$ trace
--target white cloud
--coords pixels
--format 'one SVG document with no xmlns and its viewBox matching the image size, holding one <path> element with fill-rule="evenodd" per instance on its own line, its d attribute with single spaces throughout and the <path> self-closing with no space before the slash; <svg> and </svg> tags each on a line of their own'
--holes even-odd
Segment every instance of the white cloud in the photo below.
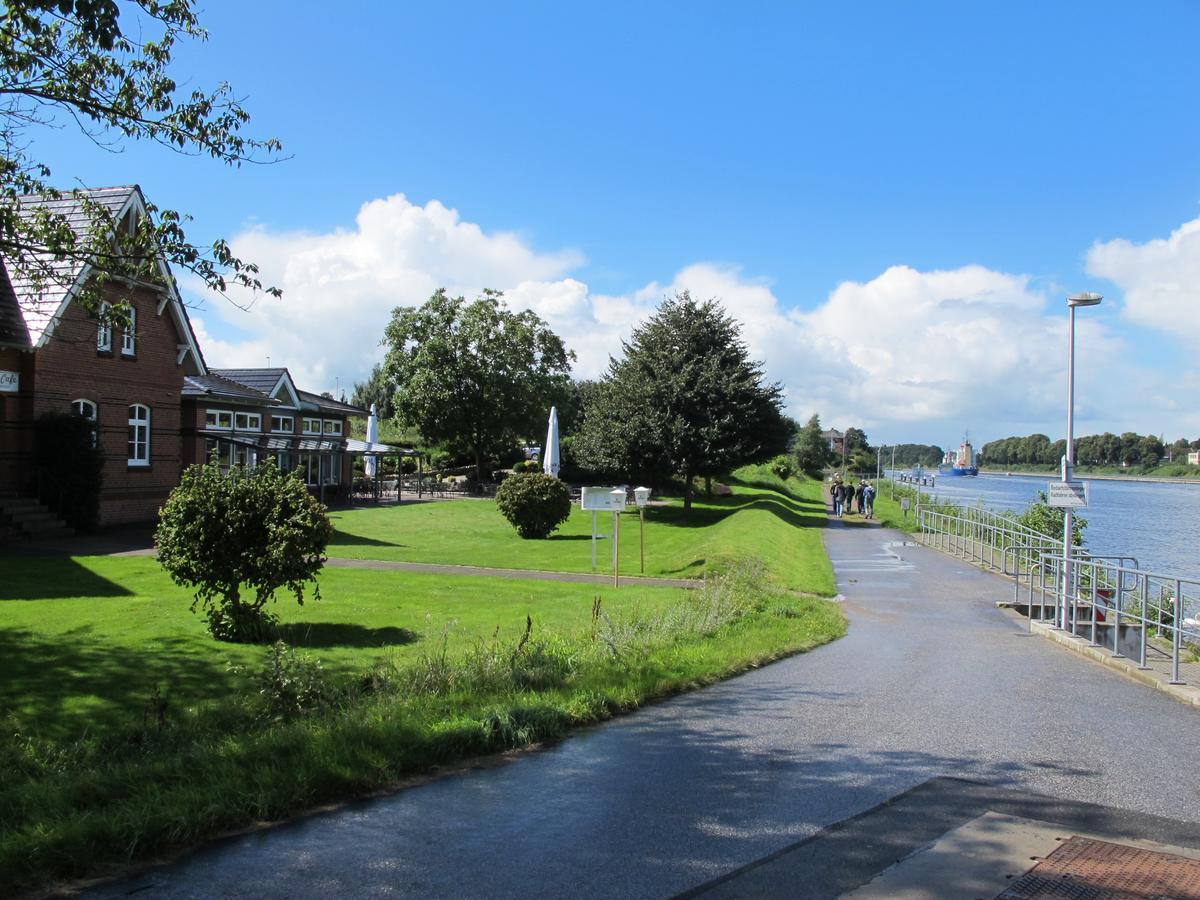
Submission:
<svg viewBox="0 0 1200 900">
<path fill-rule="evenodd" d="M 393 306 L 421 304 L 438 287 L 470 296 L 487 287 L 523 287 L 523 302 L 543 301 L 552 308 L 556 298 L 568 298 L 558 317 L 570 319 L 569 297 L 572 281 L 555 280 L 584 262 L 577 252 L 538 253 L 513 233 L 487 233 L 435 200 L 418 207 L 399 194 L 362 205 L 354 229 L 322 234 L 271 232 L 259 227 L 237 236 L 232 243 L 236 253 L 259 264 L 263 282 L 283 288 L 283 300 L 260 295 L 246 313 L 224 302 L 212 303 L 212 311 L 230 326 L 250 336 L 246 341 L 206 338 L 201 346 L 210 364 L 217 368 L 242 364 L 264 365 L 268 354 L 275 365 L 287 365 L 303 387 L 314 390 L 333 389 L 338 378 L 343 386 L 362 378 L 383 353 L 378 344 Z M 207 334 L 215 330 L 210 313 Z"/>
<path fill-rule="evenodd" d="M 599 376 L 625 336 L 668 295 L 687 288 L 698 300 L 716 296 L 742 325 L 752 353 L 764 361 L 768 377 L 784 384 L 790 413 L 803 419 L 816 410 L 828 425 L 863 425 L 873 437 L 946 443 L 956 442 L 964 428 L 983 438 L 1035 430 L 1058 432 L 1063 409 L 1065 317 L 1058 308 L 1046 313 L 1047 297 L 1025 276 L 973 266 L 929 273 L 898 265 L 865 282 L 842 282 L 817 306 L 802 311 L 782 302 L 767 281 L 748 277 L 735 267 L 703 263 L 685 267 L 666 283 L 654 282 L 621 297 L 594 293 L 573 274 L 584 262 L 572 251 L 541 253 L 513 234 L 487 232 L 436 201 L 420 207 L 397 195 L 363 205 L 353 229 L 320 234 L 249 231 L 234 239 L 235 251 L 261 265 L 263 280 L 283 287 L 284 299 L 260 298 L 246 314 L 218 302 L 212 311 L 246 338 L 234 338 L 209 315 L 196 321 L 202 347 L 212 366 L 287 365 L 306 389 L 323 390 L 362 379 L 384 351 L 377 344 L 394 305 L 419 305 L 439 286 L 471 297 L 486 286 L 504 290 L 511 307 L 532 309 L 549 322 L 577 354 L 577 376 Z M 1118 341 L 1087 317 L 1080 323 L 1081 383 L 1095 387 L 1080 391 L 1081 425 L 1086 428 L 1089 408 L 1113 418 L 1155 394 L 1146 378 L 1127 377 L 1122 383 L 1141 387 L 1104 407 L 1093 401 L 1102 382 L 1100 361 L 1120 358 Z M 1107 420 L 1098 427 L 1135 427 Z M 1119 380 L 1107 365 L 1107 384 Z"/>
<path fill-rule="evenodd" d="M 786 310 L 766 283 L 744 279 L 737 270 L 699 264 L 683 270 L 668 289 L 689 288 L 696 297 L 720 296 L 731 314 L 744 323 L 744 334 L 753 353 L 764 361 L 768 376 L 784 383 L 791 412 L 801 418 L 818 411 L 825 423 L 843 427 L 852 423 L 910 440 L 944 443 L 958 440 L 963 429 L 987 436 L 1046 428 L 1060 420 L 1063 411 L 1065 322 L 1061 315 L 1045 315 L 1046 296 L 1031 287 L 1031 278 L 970 266 L 944 271 L 923 272 L 895 265 L 868 282 L 843 282 L 812 311 Z M 1080 341 L 1098 356 L 1111 354 L 1118 344 L 1093 323 L 1080 322 Z"/>
<path fill-rule="evenodd" d="M 1123 239 L 1095 243 L 1088 253 L 1086 266 L 1088 273 L 1114 282 L 1124 293 L 1123 315 L 1132 321 L 1190 340 L 1200 340 L 1200 218 L 1182 224 L 1165 239 L 1155 239 L 1139 244 Z"/>
</svg>

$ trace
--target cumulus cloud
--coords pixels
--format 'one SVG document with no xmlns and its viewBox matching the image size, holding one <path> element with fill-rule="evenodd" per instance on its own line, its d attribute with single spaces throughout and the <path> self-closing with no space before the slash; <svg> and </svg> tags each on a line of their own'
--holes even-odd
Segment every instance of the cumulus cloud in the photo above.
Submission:
<svg viewBox="0 0 1200 900">
<path fill-rule="evenodd" d="M 384 351 L 377 345 L 394 306 L 418 305 L 439 287 L 471 297 L 485 287 L 523 287 L 523 303 L 543 302 L 561 318 L 570 316 L 570 283 L 560 277 L 583 263 L 582 255 L 573 251 L 538 253 L 517 235 L 501 232 L 488 233 L 435 200 L 420 207 L 399 194 L 363 204 L 352 228 L 324 234 L 270 231 L 255 227 L 232 240 L 236 253 L 259 264 L 263 281 L 283 288 L 284 299 L 259 296 L 246 313 L 228 304 L 216 303 L 207 314 L 206 333 L 214 332 L 213 314 L 247 337 L 243 340 L 206 338 L 202 347 L 212 366 L 265 365 L 265 356 L 289 367 L 302 385 L 315 390 L 333 389 L 336 379 L 345 385 L 363 377 Z"/>
<path fill-rule="evenodd" d="M 824 422 L 842 427 L 855 424 L 922 441 L 945 443 L 958 440 L 963 429 L 992 436 L 998 430 L 1040 429 L 1061 418 L 1063 406 L 1065 323 L 1062 314 L 1046 314 L 1047 297 L 1031 286 L 1030 277 L 997 272 L 977 265 L 930 273 L 896 265 L 868 282 L 843 282 L 812 310 L 785 309 L 767 283 L 744 278 L 738 270 L 697 264 L 680 272 L 668 290 L 687 288 L 697 297 L 717 296 L 744 325 L 744 333 L 753 353 L 764 361 L 769 376 L 784 383 L 790 411 L 801 418 L 818 411 Z M 1093 323 L 1080 323 L 1080 342 L 1099 358 L 1113 354 L 1120 343 Z"/>
<path fill-rule="evenodd" d="M 621 342 L 667 296 L 686 288 L 698 299 L 717 297 L 742 325 L 751 352 L 764 363 L 768 377 L 784 384 L 789 412 L 802 419 L 817 411 L 828 425 L 856 424 L 908 439 L 942 443 L 956 441 L 964 428 L 986 436 L 1050 428 L 1063 414 L 1065 319 L 1058 307 L 1047 315 L 1047 299 L 1028 276 L 973 266 L 929 273 L 898 265 L 865 282 L 844 282 L 808 310 L 780 300 L 769 281 L 748 276 L 737 267 L 698 263 L 622 296 L 594 293 L 576 275 L 584 260 L 577 251 L 539 252 L 515 234 L 487 232 L 436 201 L 419 207 L 400 194 L 363 205 L 353 228 L 320 234 L 250 230 L 233 240 L 236 252 L 261 264 L 264 280 L 282 286 L 285 299 L 259 298 L 246 314 L 220 303 L 195 320 L 202 347 L 212 366 L 288 365 L 304 388 L 321 391 L 362 379 L 384 352 L 377 344 L 393 306 L 421 304 L 438 286 L 472 297 L 485 286 L 503 289 L 511 307 L 531 309 L 547 320 L 577 354 L 576 376 L 597 377 Z M 1119 343 L 1092 320 L 1081 322 L 1080 342 L 1092 351 L 1080 364 L 1089 384 L 1088 359 L 1116 358 Z M 1080 408 L 1088 409 L 1089 395 L 1081 391 Z"/>
<path fill-rule="evenodd" d="M 1089 274 L 1108 279 L 1117 285 L 1124 294 L 1123 315 L 1134 322 L 1194 341 L 1200 339 L 1200 218 L 1183 224 L 1164 239 L 1155 239 L 1139 244 L 1122 239 L 1096 243 L 1088 252 L 1086 264 Z"/>
</svg>

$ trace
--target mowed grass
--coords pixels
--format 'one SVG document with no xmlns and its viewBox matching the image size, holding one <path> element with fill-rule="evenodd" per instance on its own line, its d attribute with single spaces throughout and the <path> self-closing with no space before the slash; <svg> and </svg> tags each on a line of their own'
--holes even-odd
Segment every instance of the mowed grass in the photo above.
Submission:
<svg viewBox="0 0 1200 900">
<path fill-rule="evenodd" d="M 735 498 L 701 503 L 698 518 L 658 520 L 660 542 L 675 558 L 658 564 L 663 574 L 733 572 L 697 592 L 662 586 L 639 587 L 328 568 L 320 575 L 321 597 L 300 607 L 283 595 L 275 606 L 285 643 L 321 663 L 322 700 L 298 714 L 273 711 L 261 690 L 265 648 L 218 643 L 208 636 L 187 591 L 172 584 L 153 558 L 78 557 L 61 559 L 0 557 L 0 894 L 52 885 L 56 880 L 104 874 L 134 861 L 176 850 L 217 834 L 385 788 L 408 776 L 468 757 L 559 738 L 573 728 L 833 640 L 847 627 L 839 607 L 811 594 L 832 591 L 832 574 L 821 546 L 811 483 L 781 482 L 764 470 L 743 470 Z M 501 518 L 503 528 L 435 562 L 570 569 L 540 542 L 522 542 Z M 364 522 L 355 526 L 360 548 L 396 547 L 398 534 Z M 453 524 L 432 521 L 419 531 L 426 552 L 454 545 Z M 375 515 L 431 508 L 475 518 L 485 503 L 451 502 L 367 513 Z"/>
<path fill-rule="evenodd" d="M 827 521 L 819 481 L 790 479 L 786 485 L 764 467 L 749 467 L 739 470 L 732 496 L 695 499 L 692 510 L 685 512 L 681 498 L 670 498 L 665 505 L 648 508 L 645 518 L 645 575 L 664 577 L 697 577 L 734 559 L 752 556 L 762 559 L 782 586 L 825 596 L 835 594 L 835 582 L 818 530 Z M 569 572 L 591 572 L 591 513 L 574 506 L 569 520 L 547 540 L 522 540 L 491 500 L 453 500 L 334 512 L 331 517 L 337 530 L 328 550 L 329 556 Z M 639 512 L 631 509 L 620 517 L 620 570 L 624 575 L 640 573 Z M 609 540 L 598 541 L 597 572 L 611 571 L 612 546 Z M 600 513 L 597 518 L 601 534 L 612 532 L 612 513 Z"/>
<path fill-rule="evenodd" d="M 0 708 L 20 733 L 65 740 L 100 732 L 137 730 L 156 688 L 175 708 L 202 712 L 245 686 L 246 678 L 230 671 L 230 666 L 257 666 L 263 654 L 261 647 L 216 642 L 208 635 L 202 617 L 190 611 L 191 593 L 174 585 L 153 558 L 79 557 L 66 559 L 4 558 L 0 593 Z M 620 587 L 326 568 L 320 575 L 321 598 L 299 606 L 286 593 L 270 608 L 280 616 L 284 641 L 319 658 L 332 677 L 351 677 L 382 659 L 402 663 L 445 645 L 450 656 L 459 656 L 483 638 L 518 639 L 530 615 L 539 629 L 572 636 L 589 626 L 594 598 L 613 614 L 661 612 L 679 600 L 683 589 Z"/>
</svg>

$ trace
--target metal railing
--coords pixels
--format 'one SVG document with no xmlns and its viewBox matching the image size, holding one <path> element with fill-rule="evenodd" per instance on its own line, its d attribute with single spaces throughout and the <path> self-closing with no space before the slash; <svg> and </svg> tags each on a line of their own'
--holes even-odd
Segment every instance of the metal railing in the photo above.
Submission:
<svg viewBox="0 0 1200 900">
<path fill-rule="evenodd" d="M 1017 560 L 1019 569 L 1035 564 L 1040 553 L 1051 553 L 1057 548 L 1061 553 L 1061 542 L 1009 519 L 981 508 L 962 509 L 952 512 L 923 507 L 917 511 L 918 532 L 926 538 L 926 542 L 937 549 L 1003 572 L 1007 555 L 1011 550 L 1022 549 L 1029 555 Z"/>
<path fill-rule="evenodd" d="M 1200 662 L 1200 581 L 1141 569 L 1137 558 L 1125 555 L 1091 555 L 1079 547 L 1069 561 L 1063 558 L 1062 540 L 1045 535 L 981 508 L 951 512 L 922 508 L 918 514 L 919 532 L 928 546 L 993 569 L 1014 580 L 1013 605 L 1026 607 L 1031 630 L 1035 618 L 1067 632 L 1088 638 L 1093 647 L 1106 647 L 1114 657 L 1136 656 L 1139 668 L 1152 668 L 1147 661 L 1154 658 L 1170 662 L 1171 684 L 1181 684 L 1181 665 L 1187 656 Z"/>
</svg>

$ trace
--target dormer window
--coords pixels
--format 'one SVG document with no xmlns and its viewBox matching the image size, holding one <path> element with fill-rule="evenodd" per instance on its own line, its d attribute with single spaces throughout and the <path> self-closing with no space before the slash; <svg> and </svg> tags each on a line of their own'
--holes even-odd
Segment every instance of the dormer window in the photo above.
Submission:
<svg viewBox="0 0 1200 900">
<path fill-rule="evenodd" d="M 132 356 L 136 355 L 136 327 L 137 313 L 136 309 L 131 307 L 128 312 L 128 323 L 123 332 L 122 337 L 122 349 L 121 351 L 123 356 Z"/>
<path fill-rule="evenodd" d="M 106 302 L 102 302 L 98 310 L 99 316 L 99 322 L 97 328 L 97 352 L 111 352 L 112 348 L 112 330 L 110 316 L 111 305 Z"/>
</svg>

